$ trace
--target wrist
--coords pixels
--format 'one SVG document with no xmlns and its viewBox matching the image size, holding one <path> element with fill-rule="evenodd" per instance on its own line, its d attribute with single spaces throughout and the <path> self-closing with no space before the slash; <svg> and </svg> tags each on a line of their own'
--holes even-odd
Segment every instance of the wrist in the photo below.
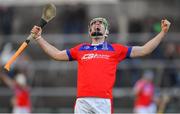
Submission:
<svg viewBox="0 0 180 114">
<path fill-rule="evenodd" d="M 162 30 L 160 33 L 163 35 L 167 35 L 165 34 L 168 33 Z"/>
<path fill-rule="evenodd" d="M 35 39 L 37 41 L 41 39 L 44 39 L 40 36 Z"/>
</svg>

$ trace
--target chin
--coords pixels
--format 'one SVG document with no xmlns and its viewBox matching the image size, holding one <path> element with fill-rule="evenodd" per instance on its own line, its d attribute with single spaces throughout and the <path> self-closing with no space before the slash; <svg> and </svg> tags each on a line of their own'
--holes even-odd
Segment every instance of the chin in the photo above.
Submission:
<svg viewBox="0 0 180 114">
<path fill-rule="evenodd" d="M 91 38 L 96 40 L 105 38 L 102 36 L 92 36 Z"/>
</svg>

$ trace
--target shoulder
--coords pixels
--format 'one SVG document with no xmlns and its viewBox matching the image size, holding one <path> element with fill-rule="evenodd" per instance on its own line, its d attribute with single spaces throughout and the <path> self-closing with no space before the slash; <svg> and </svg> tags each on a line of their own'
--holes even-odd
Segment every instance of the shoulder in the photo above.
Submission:
<svg viewBox="0 0 180 114">
<path fill-rule="evenodd" d="M 80 48 L 86 48 L 86 47 L 91 45 L 88 43 L 82 43 L 78 44 L 71 48 L 70 50 L 77 50 L 75 51 L 80 50 L 82 49 Z"/>
<path fill-rule="evenodd" d="M 140 86 L 146 85 L 144 84 L 147 83 L 143 80 L 141 79 L 137 81 L 136 84 Z"/>
<path fill-rule="evenodd" d="M 124 49 L 129 47 L 119 43 L 112 43 L 111 45 L 115 50 L 119 50 Z"/>
<path fill-rule="evenodd" d="M 90 43 L 81 43 L 79 44 L 78 44 L 74 47 L 78 47 L 90 45 Z"/>
<path fill-rule="evenodd" d="M 111 45 L 115 47 L 124 47 L 125 45 L 118 43 L 112 43 Z"/>
</svg>

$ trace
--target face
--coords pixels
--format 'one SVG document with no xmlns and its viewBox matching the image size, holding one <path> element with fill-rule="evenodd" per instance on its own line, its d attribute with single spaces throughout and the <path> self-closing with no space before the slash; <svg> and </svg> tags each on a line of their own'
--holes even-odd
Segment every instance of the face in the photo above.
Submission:
<svg viewBox="0 0 180 114">
<path fill-rule="evenodd" d="M 154 75 L 152 74 L 144 74 L 144 79 L 150 82 L 152 82 L 154 77 Z"/>
<path fill-rule="evenodd" d="M 25 86 L 26 84 L 26 79 L 24 75 L 25 74 L 17 74 L 16 78 L 15 79 L 18 84 L 22 86 Z"/>
<path fill-rule="evenodd" d="M 92 36 L 97 37 L 101 36 L 101 37 L 105 34 L 105 30 L 106 30 L 104 25 L 102 21 L 95 21 L 91 23 L 90 22 L 90 27 L 89 34 Z"/>
</svg>

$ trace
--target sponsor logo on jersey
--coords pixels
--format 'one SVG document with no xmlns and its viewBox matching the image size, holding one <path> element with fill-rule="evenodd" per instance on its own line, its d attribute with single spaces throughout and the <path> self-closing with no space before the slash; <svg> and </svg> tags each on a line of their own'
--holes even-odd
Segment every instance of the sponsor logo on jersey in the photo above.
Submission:
<svg viewBox="0 0 180 114">
<path fill-rule="evenodd" d="M 82 60 L 86 60 L 98 58 L 103 59 L 109 59 L 110 56 L 109 55 L 101 54 L 95 54 L 91 53 L 93 54 L 84 54 L 82 58 L 80 59 Z"/>
</svg>

